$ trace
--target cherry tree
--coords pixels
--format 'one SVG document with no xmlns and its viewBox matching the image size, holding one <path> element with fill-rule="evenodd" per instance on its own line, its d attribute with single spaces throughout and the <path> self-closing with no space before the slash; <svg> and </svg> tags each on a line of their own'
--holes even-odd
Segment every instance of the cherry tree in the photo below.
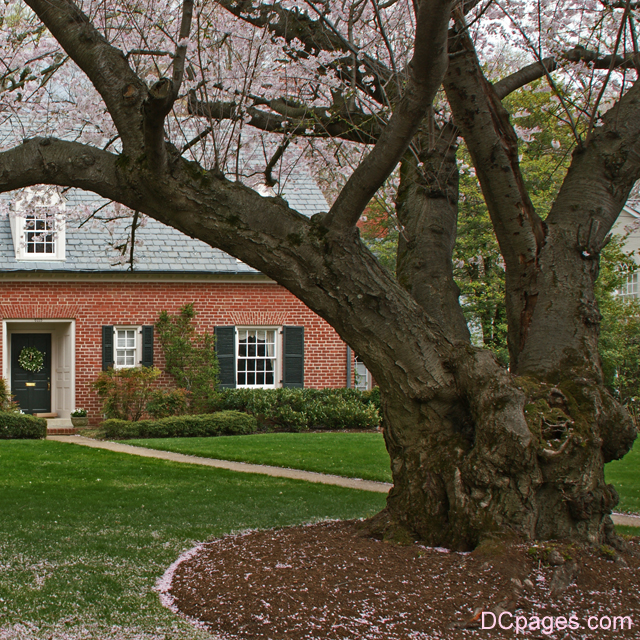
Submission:
<svg viewBox="0 0 640 640">
<path fill-rule="evenodd" d="M 625 409 L 605 390 L 597 344 L 600 317 L 594 294 L 600 251 L 640 171 L 640 120 L 635 3 L 513 0 L 357 0 L 341 2 L 305 0 L 183 2 L 28 0 L 5 5 L 2 26 L 3 63 L 0 110 L 12 128 L 0 154 L 0 192 L 45 184 L 86 189 L 174 227 L 244 261 L 280 283 L 331 324 L 373 372 L 382 392 L 385 439 L 395 480 L 385 510 L 368 523 L 372 534 L 399 540 L 417 539 L 461 549 L 473 547 L 486 535 L 509 531 L 531 539 L 568 538 L 591 542 L 616 541 L 610 514 L 618 499 L 614 488 L 605 484 L 603 464 L 627 453 L 637 432 Z M 453 277 L 459 174 L 456 149 L 464 138 L 490 214 L 505 266 L 510 368 L 506 369 L 486 350 L 472 346 Z M 556 199 L 544 220 L 533 206 L 519 166 L 518 136 L 537 135 L 517 128 L 501 102 L 510 93 L 542 79 L 557 115 L 575 141 L 572 162 Z M 277 189 L 300 162 L 325 173 L 336 162 L 343 178 L 328 211 L 306 219 L 280 198 L 260 195 L 259 184 Z M 397 278 L 382 267 L 360 239 L 356 224 L 373 198 L 392 191 L 398 228 Z M 520 68 L 500 63 L 506 57 L 523 62 Z"/>
</svg>

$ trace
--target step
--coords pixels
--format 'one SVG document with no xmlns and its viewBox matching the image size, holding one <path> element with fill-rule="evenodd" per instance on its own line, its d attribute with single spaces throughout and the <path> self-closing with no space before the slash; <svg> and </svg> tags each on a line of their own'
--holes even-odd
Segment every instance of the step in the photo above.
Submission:
<svg viewBox="0 0 640 640">
<path fill-rule="evenodd" d="M 75 435 L 77 432 L 69 418 L 58 418 L 56 413 L 56 417 L 48 418 L 47 421 L 47 435 Z"/>
<path fill-rule="evenodd" d="M 58 435 L 76 435 L 77 431 L 74 427 L 66 428 L 51 428 L 47 427 L 47 436 Z"/>
</svg>

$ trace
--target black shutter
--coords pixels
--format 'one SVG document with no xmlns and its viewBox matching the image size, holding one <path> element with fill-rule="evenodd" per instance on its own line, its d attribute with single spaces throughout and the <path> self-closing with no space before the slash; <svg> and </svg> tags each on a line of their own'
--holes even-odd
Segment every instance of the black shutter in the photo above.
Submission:
<svg viewBox="0 0 640 640">
<path fill-rule="evenodd" d="M 102 326 L 102 370 L 105 371 L 114 366 L 114 327 L 111 325 Z"/>
<path fill-rule="evenodd" d="M 215 327 L 216 349 L 219 366 L 219 388 L 236 388 L 236 369 L 235 326 L 221 326 Z"/>
<path fill-rule="evenodd" d="M 304 388 L 304 327 L 299 327 L 285 326 L 283 329 L 283 375 L 282 386 L 292 388 Z"/>
<path fill-rule="evenodd" d="M 142 327 L 142 352 L 141 365 L 144 367 L 153 367 L 154 343 L 154 325 L 147 325 Z"/>
</svg>

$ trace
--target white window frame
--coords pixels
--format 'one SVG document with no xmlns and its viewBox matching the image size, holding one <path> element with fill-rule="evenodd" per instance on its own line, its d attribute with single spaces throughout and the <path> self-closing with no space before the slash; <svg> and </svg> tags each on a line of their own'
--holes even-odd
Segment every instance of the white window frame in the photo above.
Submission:
<svg viewBox="0 0 640 640">
<path fill-rule="evenodd" d="M 235 335 L 235 358 L 236 380 L 236 388 L 263 389 L 281 388 L 282 372 L 282 327 L 276 326 L 236 326 Z M 240 356 L 240 331 L 272 331 L 274 335 L 274 356 L 271 358 L 274 362 L 273 373 L 274 379 L 273 384 L 239 384 L 240 366 L 240 360 L 244 359 L 248 360 L 252 359 L 249 355 L 245 356 Z"/>
<path fill-rule="evenodd" d="M 359 358 L 356 353 L 354 360 L 354 389 L 361 391 L 366 391 L 372 389 L 372 378 L 370 373 L 365 364 Z"/>
<path fill-rule="evenodd" d="M 125 325 L 114 326 L 113 347 L 113 365 L 114 369 L 121 369 L 136 368 L 141 366 L 142 354 L 142 326 Z M 118 344 L 118 331 L 132 331 L 134 337 L 135 343 L 133 348 L 124 347 L 119 349 Z M 118 350 L 123 351 L 134 351 L 134 364 L 118 364 Z"/>
<path fill-rule="evenodd" d="M 617 292 L 622 297 L 630 299 L 636 299 L 640 297 L 640 273 L 637 271 L 628 275 L 625 282 Z"/>
<path fill-rule="evenodd" d="M 65 208 L 65 202 L 62 196 L 55 188 L 38 186 L 25 189 L 13 204 L 13 210 L 10 216 L 11 229 L 14 243 L 15 256 L 18 261 L 63 261 L 66 257 L 65 217 L 63 212 Z M 31 232 L 26 227 L 28 218 L 21 214 L 25 209 L 31 207 L 28 217 L 35 216 L 35 220 L 53 220 L 55 229 L 52 231 L 54 247 L 54 251 L 50 253 L 42 253 L 28 252 L 27 234 Z M 37 213 L 38 208 L 49 209 L 56 208 L 62 212 L 51 215 L 44 215 L 38 218 Z M 37 204 L 32 205 L 35 199 Z"/>
</svg>

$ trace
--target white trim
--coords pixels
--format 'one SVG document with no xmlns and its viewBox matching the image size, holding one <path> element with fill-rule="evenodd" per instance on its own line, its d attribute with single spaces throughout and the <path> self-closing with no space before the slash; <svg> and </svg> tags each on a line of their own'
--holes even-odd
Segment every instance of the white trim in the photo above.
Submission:
<svg viewBox="0 0 640 640">
<path fill-rule="evenodd" d="M 65 218 L 60 215 L 55 215 L 55 229 L 50 233 L 53 235 L 54 251 L 51 253 L 35 253 L 27 252 L 26 229 L 25 231 L 26 218 L 22 216 L 17 216 L 13 218 L 12 232 L 14 232 L 14 247 L 16 260 L 21 261 L 65 261 L 66 257 L 65 238 Z"/>
<path fill-rule="evenodd" d="M 51 412 L 57 412 L 61 418 L 68 418 L 70 414 L 76 407 L 76 323 L 75 319 L 35 319 L 10 318 L 2 320 L 2 376 L 7 382 L 10 390 L 11 386 L 11 365 L 10 354 L 11 344 L 10 337 L 13 331 L 10 325 L 23 325 L 14 332 L 49 333 L 52 337 L 51 350 Z M 69 343 L 70 376 L 69 384 L 70 390 L 69 407 L 65 409 L 57 406 L 57 401 L 55 392 L 57 389 L 55 376 L 61 356 L 57 341 L 62 336 L 61 332 L 56 332 L 55 328 L 46 325 L 69 325 Z"/>
<path fill-rule="evenodd" d="M 140 368 L 142 361 L 142 325 L 113 325 L 113 366 L 114 370 L 118 370 L 136 368 Z M 117 335 L 118 331 L 133 331 L 135 339 L 135 348 L 134 365 L 117 365 L 117 353 L 118 349 L 117 342 Z M 126 349 L 120 349 L 126 351 L 131 351 L 132 349 Z"/>
<path fill-rule="evenodd" d="M 66 256 L 65 219 L 64 211 L 66 207 L 65 199 L 54 187 L 39 185 L 25 188 L 12 204 L 13 211 L 11 215 L 10 225 L 12 234 L 16 261 L 64 261 Z M 28 215 L 36 215 L 39 209 L 47 211 L 51 207 L 58 208 L 58 212 L 51 212 L 56 224 L 52 232 L 55 251 L 51 253 L 27 253 L 26 248 L 26 236 L 25 225 L 26 219 L 23 214 L 26 208 Z"/>
<path fill-rule="evenodd" d="M 236 379 L 236 388 L 259 389 L 270 389 L 282 387 L 282 326 L 276 325 L 235 325 L 235 341 L 234 346 Z M 275 382 L 271 385 L 250 385 L 246 384 L 242 385 L 238 384 L 238 371 L 239 349 L 239 331 L 243 330 L 256 331 L 274 331 L 274 353 L 275 365 L 273 374 Z"/>
<path fill-rule="evenodd" d="M 25 270 L 17 270 L 0 272 L 0 281 L 31 281 L 36 280 L 40 282 L 74 281 L 83 282 L 93 281 L 112 282 L 127 282 L 132 281 L 150 283 L 180 282 L 185 283 L 199 283 L 205 281 L 209 282 L 230 283 L 246 282 L 277 285 L 275 281 L 262 274 L 219 274 L 207 272 L 189 273 L 181 273 L 169 272 L 163 273 L 155 272 L 147 273 L 139 271 L 114 273 L 102 272 L 89 272 L 79 273 L 73 270 L 59 271 Z"/>
</svg>

